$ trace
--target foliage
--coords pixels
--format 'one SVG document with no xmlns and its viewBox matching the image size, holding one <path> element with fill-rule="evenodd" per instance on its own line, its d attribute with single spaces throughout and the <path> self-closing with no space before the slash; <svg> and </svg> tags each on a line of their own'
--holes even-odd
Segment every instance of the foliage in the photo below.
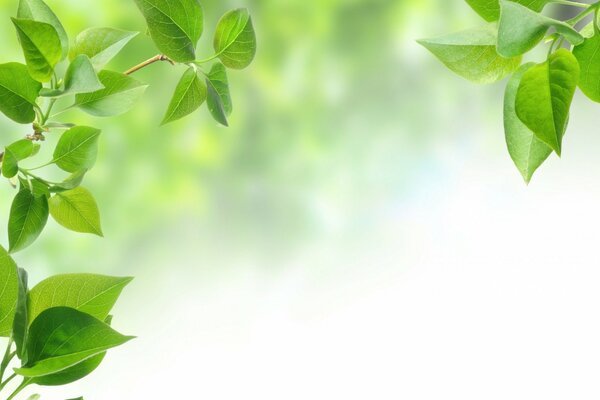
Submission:
<svg viewBox="0 0 600 400">
<path fill-rule="evenodd" d="M 20 376 L 22 381 L 7 399 L 13 399 L 28 385 L 52 386 L 68 384 L 87 376 L 99 366 L 108 350 L 133 339 L 112 329 L 110 312 L 121 292 L 131 279 L 88 274 L 69 274 L 52 277 L 29 289 L 26 271 L 18 267 L 10 255 L 31 246 L 42 232 L 50 216 L 59 224 L 72 231 L 102 236 L 100 212 L 92 193 L 81 185 L 85 176 L 96 162 L 100 129 L 76 125 L 55 119 L 65 110 L 78 109 L 93 116 L 108 117 L 125 113 L 141 98 L 147 86 L 129 75 L 156 62 L 166 61 L 174 65 L 183 64 L 186 68 L 169 105 L 162 124 L 173 122 L 190 114 L 206 102 L 210 113 L 220 124 L 227 125 L 232 106 L 226 69 L 243 69 L 251 63 L 256 53 L 256 40 L 251 18 L 247 10 L 240 9 L 229 12 L 218 23 L 214 39 L 215 55 L 207 60 L 196 60 L 195 50 L 203 30 L 203 10 L 198 0 L 135 0 L 147 22 L 149 35 L 161 53 L 123 73 L 103 69 L 138 33 L 111 28 L 90 28 L 79 34 L 71 47 L 65 30 L 57 16 L 42 0 L 20 0 L 16 17 L 12 19 L 23 51 L 25 64 L 13 62 L 0 65 L 0 112 L 18 124 L 31 124 L 33 132 L 24 139 L 6 145 L 0 156 L 2 174 L 17 189 L 8 218 L 8 251 L 0 247 L 0 336 L 8 338 L 8 345 L 0 366 L 0 392 Z M 33 168 L 25 168 L 24 164 L 34 159 L 46 134 L 60 135 L 51 160 Z M 43 178 L 38 171 L 52 166 L 64 172 L 64 179 L 55 182 Z M 17 358 L 21 363 L 6 380 L 5 374 Z M 55 107 L 65 99 L 70 102 L 63 110 L 53 114 Z M 208 73 L 203 71 L 203 64 L 213 63 Z"/>
<path fill-rule="evenodd" d="M 450 68 L 463 77 L 478 83 L 489 83 L 498 81 L 512 74 L 507 86 L 504 102 L 504 126 L 507 145 L 511 158 L 528 184 L 534 173 L 553 152 L 560 156 L 569 119 L 570 109 L 577 87 L 592 101 L 600 102 L 600 30 L 599 26 L 600 2 L 587 4 L 566 0 L 511 1 L 507 0 L 467 0 L 468 4 L 488 23 L 479 28 L 467 32 L 418 41 Z M 551 18 L 541 13 L 546 5 L 553 3 L 579 8 L 583 10 L 574 18 L 564 21 Z M 539 63 L 527 63 L 521 66 L 522 56 L 543 42 L 550 43 L 546 60 Z M 590 15 L 594 15 L 591 22 L 578 31 L 577 26 Z"/>
</svg>

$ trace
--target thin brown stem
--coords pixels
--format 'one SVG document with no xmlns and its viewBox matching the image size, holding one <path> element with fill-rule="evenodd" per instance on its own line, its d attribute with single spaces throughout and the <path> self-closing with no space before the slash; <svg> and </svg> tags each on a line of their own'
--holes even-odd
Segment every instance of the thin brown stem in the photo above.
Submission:
<svg viewBox="0 0 600 400">
<path fill-rule="evenodd" d="M 171 65 L 175 65 L 175 62 L 165 55 L 159 54 L 131 68 L 125 72 L 123 73 L 126 75 L 130 75 L 148 66 L 157 62 L 164 61 L 168 61 Z"/>
</svg>

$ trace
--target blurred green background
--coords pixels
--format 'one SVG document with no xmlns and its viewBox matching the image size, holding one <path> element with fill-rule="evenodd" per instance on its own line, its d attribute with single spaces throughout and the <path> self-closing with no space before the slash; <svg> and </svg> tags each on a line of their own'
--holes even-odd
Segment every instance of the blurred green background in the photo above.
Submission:
<svg viewBox="0 0 600 400">
<path fill-rule="evenodd" d="M 101 127 L 100 156 L 85 185 L 98 197 L 105 239 L 66 232 L 52 221 L 34 246 L 15 256 L 36 282 L 53 273 L 85 271 L 137 277 L 118 303 L 114 326 L 140 338 L 110 355 L 97 373 L 70 387 L 39 391 L 54 400 L 85 395 L 86 399 L 396 399 L 473 399 L 590 398 L 573 370 L 575 364 L 588 374 L 599 369 L 569 355 L 544 352 L 563 332 L 551 321 L 564 316 L 579 334 L 577 354 L 600 357 L 599 346 L 586 347 L 600 332 L 599 324 L 581 325 L 588 307 L 598 303 L 594 222 L 600 222 L 593 210 L 600 198 L 593 105 L 578 96 L 563 160 L 551 159 L 527 189 L 506 153 L 502 130 L 502 84 L 483 88 L 456 78 L 416 43 L 415 39 L 463 29 L 480 21 L 462 0 L 240 0 L 205 2 L 205 35 L 199 46 L 199 57 L 211 55 L 212 33 L 220 15 L 231 8 L 249 7 L 260 44 L 255 62 L 248 70 L 230 73 L 234 110 L 229 129 L 218 127 L 205 109 L 167 127 L 158 126 L 183 68 L 159 63 L 135 75 L 151 85 L 142 101 L 127 115 L 102 121 L 76 112 L 64 113 L 64 120 Z M 63 21 L 71 37 L 93 25 L 145 32 L 144 21 L 131 0 L 46 0 Z M 0 62 L 23 60 L 9 17 L 14 15 L 18 0 L 0 0 Z M 141 33 L 108 68 L 121 71 L 157 53 L 148 37 Z M 29 132 L 1 118 L 4 145 Z M 0 201 L 5 226 L 13 191 L 6 182 Z M 0 243 L 7 243 L 5 228 L 0 230 Z M 547 382 L 551 372 L 565 379 Z M 57 138 L 49 136 L 46 155 Z M 570 276 L 587 282 L 582 289 Z M 561 273 L 567 263 L 572 275 Z"/>
</svg>

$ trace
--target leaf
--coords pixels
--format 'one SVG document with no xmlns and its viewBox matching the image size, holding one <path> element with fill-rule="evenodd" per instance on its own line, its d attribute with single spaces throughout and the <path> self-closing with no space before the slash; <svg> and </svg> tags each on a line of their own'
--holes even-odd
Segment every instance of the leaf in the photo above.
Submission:
<svg viewBox="0 0 600 400">
<path fill-rule="evenodd" d="M 230 93 L 226 69 L 223 64 L 219 63 L 212 66 L 210 73 L 207 76 L 206 84 L 208 89 L 208 94 L 207 103 L 209 111 L 215 120 L 225 126 L 228 126 L 228 122 L 227 118 L 231 113 L 233 108 Z"/>
<path fill-rule="evenodd" d="M 46 224 L 48 216 L 48 203 L 46 197 L 36 197 L 28 189 L 21 189 L 15 197 L 12 204 L 8 224 L 9 250 L 12 253 L 19 251 L 29 246 L 35 241 L 42 231 Z"/>
<path fill-rule="evenodd" d="M 68 190 L 74 189 L 80 186 L 88 170 L 86 168 L 81 170 L 73 173 L 67 178 L 62 182 L 56 184 L 50 188 L 50 191 L 56 193 Z"/>
<path fill-rule="evenodd" d="M 76 37 L 75 42 L 70 55 L 70 59 L 74 59 L 80 55 L 86 55 L 90 58 L 93 65 L 97 70 L 101 69 L 117 55 L 125 46 L 132 39 L 137 36 L 138 32 L 132 32 L 111 28 L 91 28 L 82 32 Z"/>
<path fill-rule="evenodd" d="M 525 73 L 536 64 L 528 63 L 519 69 L 514 75 L 509 82 L 506 89 L 504 101 L 504 122 L 506 141 L 509 153 L 512 159 L 520 172 L 527 183 L 529 183 L 534 173 L 552 153 L 552 149 L 535 137 L 535 135 L 517 116 L 515 107 L 517 92 L 522 78 Z"/>
<path fill-rule="evenodd" d="M 555 28 L 558 33 L 562 35 L 570 42 L 574 45 L 578 45 L 584 41 L 583 36 L 566 23 L 561 21 L 549 18 L 535 12 L 526 7 L 508 0 L 500 0 L 501 10 L 498 37 L 498 53 L 505 57 L 512 57 L 522 55 L 535 47 L 544 37 L 549 28 Z"/>
<path fill-rule="evenodd" d="M 64 90 L 58 90 L 42 89 L 41 95 L 47 97 L 61 97 L 72 94 L 87 93 L 98 91 L 104 89 L 104 86 L 100 81 L 88 56 L 84 55 L 80 55 L 72 60 L 66 73 L 65 76 Z"/>
<path fill-rule="evenodd" d="M 17 123 L 26 124 L 33 122 L 36 116 L 34 108 L 36 100 L 41 89 L 42 85 L 30 77 L 26 66 L 18 63 L 8 63 L 6 64 L 0 64 L 0 99 L 0 111 Z"/>
<path fill-rule="evenodd" d="M 40 150 L 40 146 L 31 142 L 30 140 L 22 139 L 6 147 L 2 161 L 2 175 L 7 178 L 12 178 L 18 174 L 18 162 L 33 156 Z"/>
<path fill-rule="evenodd" d="M 23 188 L 26 188 L 33 193 L 34 196 L 38 197 L 43 196 L 45 197 L 50 196 L 49 185 L 45 182 L 37 178 L 31 178 L 27 179 L 19 176 L 19 180 Z"/>
<path fill-rule="evenodd" d="M 203 11 L 199 0 L 134 0 L 146 20 L 151 37 L 160 51 L 174 61 L 182 63 L 194 61 L 196 57 L 195 48 L 202 34 L 203 28 Z"/>
<path fill-rule="evenodd" d="M 18 358 L 24 363 L 27 361 L 25 345 L 29 323 L 28 318 L 28 277 L 27 273 L 24 269 L 20 268 L 18 269 L 19 281 L 19 289 L 15 315 L 12 332 L 12 337 L 16 345 Z"/>
<path fill-rule="evenodd" d="M 78 107 L 82 110 L 92 115 L 100 117 L 106 117 L 119 115 L 128 111 L 143 94 L 147 86 L 136 80 L 126 75 L 116 72 L 104 70 L 98 74 L 100 81 L 106 89 L 91 93 L 77 95 L 73 107 Z"/>
<path fill-rule="evenodd" d="M 499 55 L 496 50 L 497 36 L 495 30 L 490 24 L 486 26 L 448 35 L 438 38 L 421 40 L 417 41 L 435 55 L 448 68 L 462 77 L 480 84 L 491 83 L 502 79 L 507 75 L 517 69 L 520 65 L 521 57 L 506 58 Z"/>
<path fill-rule="evenodd" d="M 600 31 L 595 23 L 591 23 L 595 34 L 573 49 L 573 54 L 578 61 L 581 68 L 579 87 L 587 97 L 596 102 L 600 102 Z"/>
<path fill-rule="evenodd" d="M 19 291 L 19 279 L 16 265 L 4 248 L 0 246 L 0 337 L 9 337 L 12 329 Z"/>
<path fill-rule="evenodd" d="M 23 368 L 14 368 L 17 374 L 27 377 L 42 377 L 63 371 L 111 348 L 119 346 L 134 338 L 122 335 L 103 322 L 86 313 L 67 307 L 56 307 L 45 310 L 35 319 L 30 328 L 27 344 L 28 362 Z"/>
<path fill-rule="evenodd" d="M 43 22 L 39 22 L 31 20 L 12 18 L 13 23 L 17 29 L 17 32 L 24 54 L 29 73 L 32 77 L 40 82 L 49 82 L 53 76 L 54 68 L 62 58 L 62 49 L 60 39 L 56 30 L 52 25 Z"/>
<path fill-rule="evenodd" d="M 94 128 L 83 126 L 77 126 L 63 133 L 57 144 L 54 152 L 53 161 L 60 168 L 65 171 L 74 173 L 84 169 L 90 169 L 95 163 L 97 155 L 97 143 L 101 131 Z"/>
<path fill-rule="evenodd" d="M 577 86 L 579 74 L 579 66 L 575 57 L 567 49 L 561 49 L 551 55 L 546 62 L 533 66 L 523 76 L 517 92 L 515 107 L 519 119 L 543 142 L 550 146 L 560 157 L 562 140 L 568 121 L 570 106 Z"/>
<path fill-rule="evenodd" d="M 497 21 L 500 16 L 500 9 L 499 0 L 466 0 L 467 3 L 483 18 L 488 22 Z M 521 4 L 537 12 L 541 11 L 545 5 L 551 2 L 551 0 L 512 0 L 517 3 Z"/>
<path fill-rule="evenodd" d="M 47 309 L 55 307 L 69 307 L 91 315 L 100 320 L 106 320 L 122 291 L 133 279 L 129 277 L 114 277 L 92 274 L 65 274 L 53 276 L 41 282 L 30 291 L 29 298 L 29 311 L 30 321 L 34 320 L 37 316 Z"/>
<path fill-rule="evenodd" d="M 41 0 L 20 0 L 18 9 L 17 18 L 32 20 L 49 24 L 55 28 L 60 39 L 62 52 L 61 60 L 65 58 L 68 52 L 69 46 L 69 40 L 66 31 L 58 18 L 52 10 Z"/>
<path fill-rule="evenodd" d="M 38 394 L 34 394 L 34 395 L 29 396 L 27 400 L 38 400 L 42 397 Z"/>
<path fill-rule="evenodd" d="M 103 236 L 101 227 L 99 210 L 95 200 L 92 195 L 87 189 L 80 187 L 55 194 L 49 201 L 49 207 L 50 213 L 57 222 L 64 227 L 75 232 L 95 234 L 99 236 Z"/>
<path fill-rule="evenodd" d="M 163 126 L 168 123 L 182 118 L 190 114 L 199 108 L 206 99 L 207 95 L 207 90 L 205 84 L 198 76 L 194 67 L 190 67 L 183 75 L 179 82 L 162 123 Z"/>
<path fill-rule="evenodd" d="M 214 40 L 214 48 L 216 53 L 225 66 L 232 69 L 243 69 L 249 66 L 252 62 L 256 53 L 256 37 L 251 18 L 248 9 L 236 9 L 225 14 L 218 23 Z"/>
</svg>

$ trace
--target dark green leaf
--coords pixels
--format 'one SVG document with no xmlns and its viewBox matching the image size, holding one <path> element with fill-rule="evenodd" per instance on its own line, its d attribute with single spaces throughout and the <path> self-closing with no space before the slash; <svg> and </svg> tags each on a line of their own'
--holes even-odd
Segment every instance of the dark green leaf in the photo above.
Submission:
<svg viewBox="0 0 600 400">
<path fill-rule="evenodd" d="M 0 111 L 15 122 L 25 124 L 33 122 L 36 116 L 34 108 L 36 100 L 41 89 L 42 85 L 30 77 L 26 66 L 18 63 L 9 63 L 7 64 L 0 64 L 0 97 L 2 100 L 0 103 Z"/>
<path fill-rule="evenodd" d="M 182 118 L 190 114 L 199 108 L 206 99 L 207 95 L 207 90 L 205 85 L 196 72 L 195 68 L 191 67 L 184 73 L 176 88 L 174 95 L 171 101 L 166 114 L 162 122 L 163 125 Z"/>
<path fill-rule="evenodd" d="M 74 189 L 55 194 L 49 201 L 49 205 L 50 213 L 57 222 L 66 228 L 73 231 L 83 233 L 91 233 L 99 236 L 103 236 L 101 227 L 99 210 L 95 200 L 90 192 L 82 186 Z"/>
<path fill-rule="evenodd" d="M 230 93 L 228 79 L 226 70 L 223 64 L 217 62 L 211 69 L 211 70 L 207 77 L 208 98 L 207 101 L 209 111 L 215 120 L 225 126 L 228 126 L 227 118 L 232 112 L 233 108 Z"/>
<path fill-rule="evenodd" d="M 15 263 L 3 247 L 0 246 L 0 332 L 0 337 L 6 337 L 10 336 L 13 324 L 19 293 L 19 280 L 17 267 Z"/>
<path fill-rule="evenodd" d="M 20 268 L 18 269 L 19 279 L 19 290 L 15 316 L 13 325 L 12 336 L 16 345 L 18 358 L 25 364 L 27 360 L 25 345 L 29 323 L 28 318 L 28 277 L 27 273 L 24 269 Z"/>
<path fill-rule="evenodd" d="M 80 33 L 75 40 L 75 43 L 69 58 L 73 59 L 80 55 L 87 55 L 96 69 L 100 70 L 120 52 L 130 40 L 134 38 L 139 33 L 110 28 L 90 28 Z"/>
<path fill-rule="evenodd" d="M 199 0 L 135 0 L 138 7 L 146 19 L 150 35 L 160 51 L 171 59 L 177 62 L 188 62 L 196 60 L 195 48 L 202 34 L 203 28 L 203 11 Z"/>
<path fill-rule="evenodd" d="M 33 78 L 41 82 L 49 82 L 54 74 L 54 68 L 61 59 L 62 53 L 62 49 L 60 39 L 56 30 L 52 25 L 43 22 L 39 22 L 31 20 L 13 18 L 12 20 L 17 30 L 17 32 L 24 54 L 29 73 Z"/>
<path fill-rule="evenodd" d="M 28 189 L 22 189 L 15 197 L 11 207 L 8 225 L 9 251 L 13 253 L 23 249 L 33 243 L 41 233 L 46 224 L 48 216 L 48 202 L 46 197 L 36 197 Z"/>
<path fill-rule="evenodd" d="M 65 171 L 74 173 L 86 169 L 90 169 L 95 163 L 97 155 L 97 143 L 101 131 L 94 128 L 82 126 L 77 126 L 66 131 L 61 137 L 55 149 L 53 161 L 58 166 Z"/>
<path fill-rule="evenodd" d="M 250 65 L 254 58 L 256 53 L 256 38 L 251 17 L 247 9 L 238 9 L 229 12 L 224 15 L 218 23 L 214 41 L 214 48 L 217 55 L 226 67 L 234 69 L 243 69 Z"/>
</svg>

